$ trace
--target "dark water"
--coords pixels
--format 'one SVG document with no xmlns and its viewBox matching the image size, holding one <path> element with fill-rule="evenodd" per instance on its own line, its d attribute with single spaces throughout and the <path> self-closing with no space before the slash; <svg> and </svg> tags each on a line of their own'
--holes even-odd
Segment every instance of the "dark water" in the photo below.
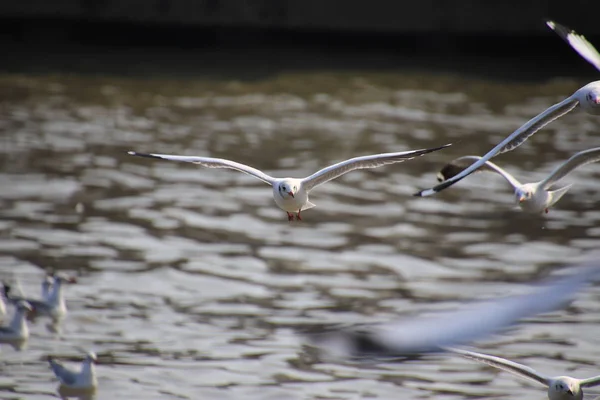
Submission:
<svg viewBox="0 0 600 400">
<path fill-rule="evenodd" d="M 587 252 L 600 247 L 599 164 L 586 166 L 566 179 L 576 185 L 547 216 L 531 216 L 514 209 L 512 190 L 497 176 L 474 176 L 433 198 L 412 198 L 411 193 L 436 183 L 436 171 L 447 161 L 464 154 L 480 154 L 530 118 L 587 82 L 563 79 L 519 83 L 453 75 L 357 71 L 312 71 L 276 74 L 252 80 L 193 78 L 118 78 L 95 75 L 6 74 L 0 77 L 0 271 L 7 280 L 16 270 L 27 293 L 36 294 L 46 267 L 79 275 L 79 284 L 67 287 L 69 315 L 59 336 L 36 324 L 25 352 L 1 347 L 0 392 L 2 398 L 50 399 L 57 385 L 44 359 L 49 353 L 78 363 L 83 348 L 99 353 L 99 399 L 387 399 L 546 398 L 542 387 L 448 355 L 403 365 L 360 366 L 316 362 L 303 347 L 295 328 L 321 323 L 378 321 L 428 310 L 449 309 L 464 300 L 505 295 L 563 265 L 585 258 Z M 513 332 L 481 343 L 480 349 L 520 361 L 549 374 L 595 375 L 600 357 L 598 286 L 584 293 L 568 309 L 534 319 Z M 129 150 L 231 158 L 260 168 L 276 176 L 305 176 L 330 163 L 359 155 L 436 146 L 453 141 L 454 147 L 415 160 L 371 171 L 355 172 L 315 190 L 310 197 L 317 207 L 303 213 L 304 222 L 290 225 L 262 182 L 236 172 L 198 168 L 193 165 L 134 158 L 125 154 Z M 496 162 L 524 181 L 536 181 L 573 153 L 599 145 L 600 118 L 574 113 L 550 125 L 518 150 L 499 157 Z"/>
</svg>

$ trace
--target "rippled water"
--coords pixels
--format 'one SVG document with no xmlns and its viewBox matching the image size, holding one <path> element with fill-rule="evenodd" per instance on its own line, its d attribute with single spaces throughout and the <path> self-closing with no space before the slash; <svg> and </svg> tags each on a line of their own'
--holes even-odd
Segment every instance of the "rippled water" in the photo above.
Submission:
<svg viewBox="0 0 600 400">
<path fill-rule="evenodd" d="M 414 198 L 411 193 L 436 183 L 435 173 L 445 162 L 463 154 L 481 154 L 519 125 L 586 82 L 558 79 L 544 83 L 512 83 L 438 75 L 310 71 L 277 75 L 254 81 L 190 79 L 123 79 L 94 76 L 0 75 L 0 271 L 6 279 L 16 270 L 27 293 L 37 294 L 45 268 L 79 274 L 79 283 L 66 288 L 70 313 L 59 336 L 47 331 L 42 323 L 35 324 L 26 351 L 1 347 L 0 398 L 52 399 L 57 384 L 44 360 L 49 353 L 77 364 L 86 348 L 99 353 L 99 399 L 384 399 L 545 398 L 544 388 L 446 354 L 403 365 L 358 366 L 318 362 L 303 346 L 295 328 L 318 323 L 378 321 L 428 310 L 452 308 L 464 300 L 505 295 L 567 263 L 585 258 L 586 252 L 600 247 L 599 164 L 586 166 L 567 179 L 577 184 L 547 216 L 529 216 L 514 208 L 511 189 L 497 176 L 474 176 L 433 198 Z M 570 308 L 532 320 L 512 333 L 480 343 L 480 349 L 524 362 L 549 374 L 596 375 L 600 352 L 598 286 L 584 292 Z M 193 165 L 129 157 L 126 150 L 233 158 L 280 176 L 305 176 L 327 164 L 358 155 L 436 146 L 453 141 L 454 147 L 407 162 L 371 171 L 354 172 L 313 191 L 310 199 L 318 206 L 303 213 L 303 222 L 289 224 L 264 183 L 237 172 L 201 169 Z M 576 151 L 599 145 L 600 118 L 574 113 L 550 125 L 518 150 L 498 157 L 497 163 L 524 180 L 537 180 Z"/>
</svg>

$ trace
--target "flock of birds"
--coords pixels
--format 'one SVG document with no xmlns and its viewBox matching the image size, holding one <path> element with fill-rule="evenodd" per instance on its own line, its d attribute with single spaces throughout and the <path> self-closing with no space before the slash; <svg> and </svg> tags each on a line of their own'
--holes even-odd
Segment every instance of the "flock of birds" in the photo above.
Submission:
<svg viewBox="0 0 600 400">
<path fill-rule="evenodd" d="M 577 267 L 561 278 L 534 286 L 531 293 L 478 303 L 465 308 L 435 316 L 414 318 L 374 326 L 352 327 L 332 327 L 307 334 L 310 343 L 328 354 L 353 359 L 399 360 L 429 353 L 450 352 L 538 382 L 548 387 L 549 400 L 583 399 L 583 388 L 600 385 L 600 376 L 581 380 L 566 376 L 548 377 L 526 366 L 501 358 L 453 347 L 467 344 L 517 324 L 520 319 L 555 310 L 569 301 L 590 282 L 600 279 L 600 267 L 596 262 Z M 476 171 L 490 171 L 501 175 L 513 188 L 517 204 L 526 212 L 545 213 L 570 189 L 570 185 L 555 188 L 556 183 L 578 167 L 600 160 L 600 147 L 579 152 L 560 165 L 544 179 L 538 182 L 522 184 L 510 174 L 489 160 L 499 154 L 515 149 L 535 133 L 551 122 L 578 108 L 590 114 L 600 115 L 600 80 L 583 86 L 570 96 L 528 121 L 483 156 L 468 155 L 454 160 L 442 168 L 438 175 L 439 185 L 420 191 L 415 196 L 430 196 L 448 188 Z M 273 177 L 257 169 L 234 161 L 216 158 L 131 152 L 129 155 L 193 163 L 209 168 L 229 168 L 251 175 L 270 185 L 276 205 L 287 213 L 288 221 L 301 220 L 301 212 L 316 206 L 308 200 L 309 191 L 352 170 L 371 168 L 406 161 L 451 146 L 447 144 L 439 147 L 357 157 L 326 167 L 303 179 Z M 0 315 L 6 315 L 6 303 L 14 306 L 13 317 L 7 325 L 0 327 L 0 341 L 12 343 L 20 349 L 30 336 L 26 320 L 41 317 L 49 317 L 56 327 L 67 313 L 62 287 L 73 280 L 54 274 L 43 281 L 41 298 L 33 299 L 15 295 L 9 286 L 5 284 L 0 303 Z M 49 357 L 50 367 L 64 388 L 96 390 L 97 382 L 94 367 L 95 353 L 89 352 L 79 371 L 71 370 Z M 561 25 L 548 20 L 547 25 L 564 39 L 585 59 L 600 70 L 600 54 L 584 37 Z"/>
<path fill-rule="evenodd" d="M 30 335 L 28 321 L 35 321 L 39 318 L 47 318 L 52 321 L 47 327 L 54 332 L 59 332 L 61 324 L 67 315 L 67 308 L 64 293 L 64 285 L 76 283 L 76 278 L 53 274 L 45 277 L 41 284 L 41 296 L 37 298 L 23 296 L 21 288 L 16 295 L 14 287 L 6 283 L 2 283 L 2 296 L 0 296 L 0 317 L 4 319 L 7 315 L 7 306 L 14 306 L 14 312 L 8 324 L 0 327 L 0 343 L 8 344 L 18 350 L 22 350 L 26 345 Z M 92 398 L 97 388 L 97 380 L 94 365 L 96 353 L 89 351 L 83 361 L 79 371 L 69 369 L 52 357 L 48 357 L 49 366 L 59 380 L 60 384 L 58 391 L 62 398 L 67 398 L 71 394 L 81 398 Z"/>
</svg>

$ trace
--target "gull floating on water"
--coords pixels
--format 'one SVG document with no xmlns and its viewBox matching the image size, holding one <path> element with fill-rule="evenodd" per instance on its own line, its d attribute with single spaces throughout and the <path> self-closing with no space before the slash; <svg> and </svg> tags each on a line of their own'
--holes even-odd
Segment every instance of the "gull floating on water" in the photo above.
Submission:
<svg viewBox="0 0 600 400">
<path fill-rule="evenodd" d="M 26 319 L 27 314 L 32 311 L 31 305 L 25 301 L 20 301 L 15 304 L 15 311 L 11 321 L 8 325 L 0 327 L 0 341 L 2 342 L 23 341 L 28 339 L 29 335 L 29 331 Z"/>
<path fill-rule="evenodd" d="M 75 283 L 75 278 L 67 278 L 60 275 L 54 275 L 52 279 L 52 286 L 48 293 L 46 298 L 36 299 L 13 296 L 9 285 L 4 284 L 4 293 L 9 302 L 14 303 L 21 301 L 27 301 L 33 308 L 32 317 L 42 316 L 51 318 L 56 321 L 63 319 L 67 313 L 67 309 L 63 291 L 63 283 Z"/>
<path fill-rule="evenodd" d="M 580 268 L 568 275 L 538 286 L 530 293 L 476 303 L 471 306 L 433 316 L 407 318 L 391 323 L 349 328 L 345 327 L 323 328 L 322 330 L 306 334 L 309 343 L 321 350 L 324 354 L 339 358 L 350 358 L 384 360 L 415 356 L 420 354 L 444 351 L 445 348 L 467 343 L 484 338 L 514 325 L 521 319 L 556 310 L 568 302 L 589 283 L 600 278 L 600 264 L 591 264 Z"/>
<path fill-rule="evenodd" d="M 530 367 L 498 357 L 493 356 L 460 349 L 449 348 L 446 350 L 460 355 L 468 359 L 476 361 L 508 372 L 518 376 L 538 382 L 548 387 L 548 398 L 551 400 L 582 400 L 584 395 L 582 388 L 587 387 L 591 387 L 600 385 L 600 376 L 596 376 L 588 379 L 578 379 L 567 376 L 550 377 L 539 373 Z"/>
<path fill-rule="evenodd" d="M 233 169 L 251 175 L 272 186 L 274 199 L 277 206 L 286 212 L 289 220 L 293 220 L 296 212 L 296 219 L 301 220 L 300 212 L 316 206 L 308 200 L 308 193 L 316 187 L 347 173 L 354 170 L 380 167 L 384 165 L 402 162 L 429 153 L 451 146 L 451 143 L 440 147 L 393 153 L 386 153 L 357 157 L 343 161 L 322 169 L 304 179 L 288 178 L 275 178 L 255 168 L 230 160 L 215 158 L 147 153 L 140 153 L 129 150 L 130 155 L 153 158 L 194 163 L 209 168 L 222 168 Z"/>
<path fill-rule="evenodd" d="M 479 171 L 488 171 L 495 172 L 502 176 L 513 188 L 515 192 L 515 197 L 518 204 L 524 211 L 535 213 L 548 212 L 548 208 L 554 205 L 570 188 L 572 184 L 553 190 L 549 190 L 552 186 L 575 169 L 587 164 L 600 161 L 600 147 L 578 152 L 556 168 L 543 180 L 538 182 L 522 184 L 509 173 L 490 161 L 485 162 Z M 453 177 L 473 162 L 482 159 L 478 156 L 464 156 L 454 160 L 442 168 L 438 174 L 438 180 L 442 182 Z"/>
<path fill-rule="evenodd" d="M 519 146 L 535 133 L 553 121 L 578 108 L 592 115 L 600 115 L 600 81 L 594 81 L 582 87 L 562 101 L 550 107 L 532 119 L 516 130 L 500 143 L 465 170 L 453 177 L 429 189 L 421 190 L 413 195 L 422 197 L 434 195 L 458 182 L 475 171 L 496 155 L 513 150 Z M 567 28 L 554 22 L 550 21 L 546 24 L 567 41 L 580 55 L 600 70 L 600 56 L 592 44 L 587 41 L 584 37 Z"/>
<path fill-rule="evenodd" d="M 79 372 L 66 367 L 52 357 L 48 357 L 48 361 L 50 366 L 60 383 L 58 391 L 63 399 L 70 397 L 77 397 L 81 399 L 93 399 L 98 384 L 94 364 L 97 359 L 95 352 L 88 352 L 82 363 Z"/>
</svg>

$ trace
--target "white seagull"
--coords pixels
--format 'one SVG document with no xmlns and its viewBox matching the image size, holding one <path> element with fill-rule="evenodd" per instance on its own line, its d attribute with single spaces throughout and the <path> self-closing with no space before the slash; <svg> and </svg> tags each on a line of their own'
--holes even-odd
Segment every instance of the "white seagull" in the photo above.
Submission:
<svg viewBox="0 0 600 400">
<path fill-rule="evenodd" d="M 567 303 L 590 282 L 600 279 L 600 263 L 585 266 L 565 276 L 535 287 L 530 293 L 476 303 L 471 306 L 432 316 L 407 318 L 391 323 L 350 327 L 323 328 L 306 334 L 308 342 L 323 352 L 336 358 L 350 358 L 384 360 L 403 358 L 427 353 L 444 351 L 445 348 L 467 343 L 486 337 L 515 324 L 521 319 L 556 310 Z"/>
<path fill-rule="evenodd" d="M 63 319 L 67 313 L 67 309 L 63 291 L 63 283 L 74 283 L 75 279 L 71 277 L 67 278 L 59 275 L 54 275 L 53 280 L 52 287 L 46 298 L 37 299 L 12 296 L 11 293 L 10 286 L 4 284 L 4 293 L 9 302 L 14 303 L 21 301 L 26 301 L 33 307 L 32 318 L 40 316 L 49 317 L 56 321 Z"/>
<path fill-rule="evenodd" d="M 82 362 L 80 370 L 76 371 L 70 369 L 64 366 L 59 362 L 50 357 L 48 359 L 49 364 L 62 386 L 73 389 L 93 389 L 97 387 L 97 381 L 94 364 L 97 359 L 95 352 L 88 352 L 85 358 Z"/>
<path fill-rule="evenodd" d="M 378 154 L 352 158 L 322 169 L 304 179 L 288 178 L 275 178 L 255 168 L 234 161 L 217 158 L 140 153 L 132 151 L 127 152 L 131 155 L 153 158 L 194 163 L 209 168 L 222 168 L 233 169 L 251 175 L 272 186 L 274 199 L 277 206 L 286 212 L 289 221 L 293 221 L 296 212 L 296 219 L 301 220 L 300 212 L 316 206 L 308 200 L 308 193 L 316 187 L 351 171 L 359 169 L 374 168 L 389 164 L 402 162 L 429 153 L 451 146 L 451 143 L 440 147 L 410 151 Z"/>
<path fill-rule="evenodd" d="M 553 206 L 570 188 L 573 184 L 570 184 L 554 190 L 550 190 L 552 186 L 575 169 L 587 164 L 600 161 L 600 147 L 578 152 L 556 168 L 544 179 L 538 182 L 522 184 L 509 173 L 490 161 L 486 162 L 478 171 L 489 171 L 498 173 L 513 187 L 517 204 L 525 211 L 535 213 L 548 212 L 549 207 Z M 438 180 L 442 182 L 453 177 L 473 162 L 482 159 L 478 156 L 464 156 L 454 160 L 442 168 L 438 174 Z"/>
<path fill-rule="evenodd" d="M 457 175 L 431 188 L 420 191 L 413 195 L 423 197 L 433 195 L 453 185 L 472 173 L 496 155 L 513 150 L 519 146 L 535 133 L 553 121 L 578 108 L 592 115 L 600 115 L 600 81 L 594 81 L 580 88 L 567 98 L 560 102 L 550 107 L 520 127 L 477 161 Z M 582 36 L 567 28 L 552 21 L 548 21 L 547 25 L 563 38 L 585 59 L 600 70 L 600 56 L 594 46 Z"/>
<path fill-rule="evenodd" d="M 11 321 L 8 325 L 0 327 L 0 341 L 5 342 L 20 341 L 27 340 L 29 336 L 29 331 L 26 319 L 28 313 L 32 311 L 32 306 L 25 301 L 20 301 L 15 304 L 15 311 Z"/>
<path fill-rule="evenodd" d="M 548 396 L 549 400 L 582 400 L 584 396 L 582 388 L 587 387 L 591 387 L 600 385 L 600 376 L 584 379 L 578 379 L 567 376 L 550 377 L 539 373 L 530 367 L 498 357 L 460 349 L 448 348 L 446 350 L 460 355 L 468 359 L 476 361 L 508 372 L 518 376 L 538 382 L 548 387 Z"/>
</svg>

